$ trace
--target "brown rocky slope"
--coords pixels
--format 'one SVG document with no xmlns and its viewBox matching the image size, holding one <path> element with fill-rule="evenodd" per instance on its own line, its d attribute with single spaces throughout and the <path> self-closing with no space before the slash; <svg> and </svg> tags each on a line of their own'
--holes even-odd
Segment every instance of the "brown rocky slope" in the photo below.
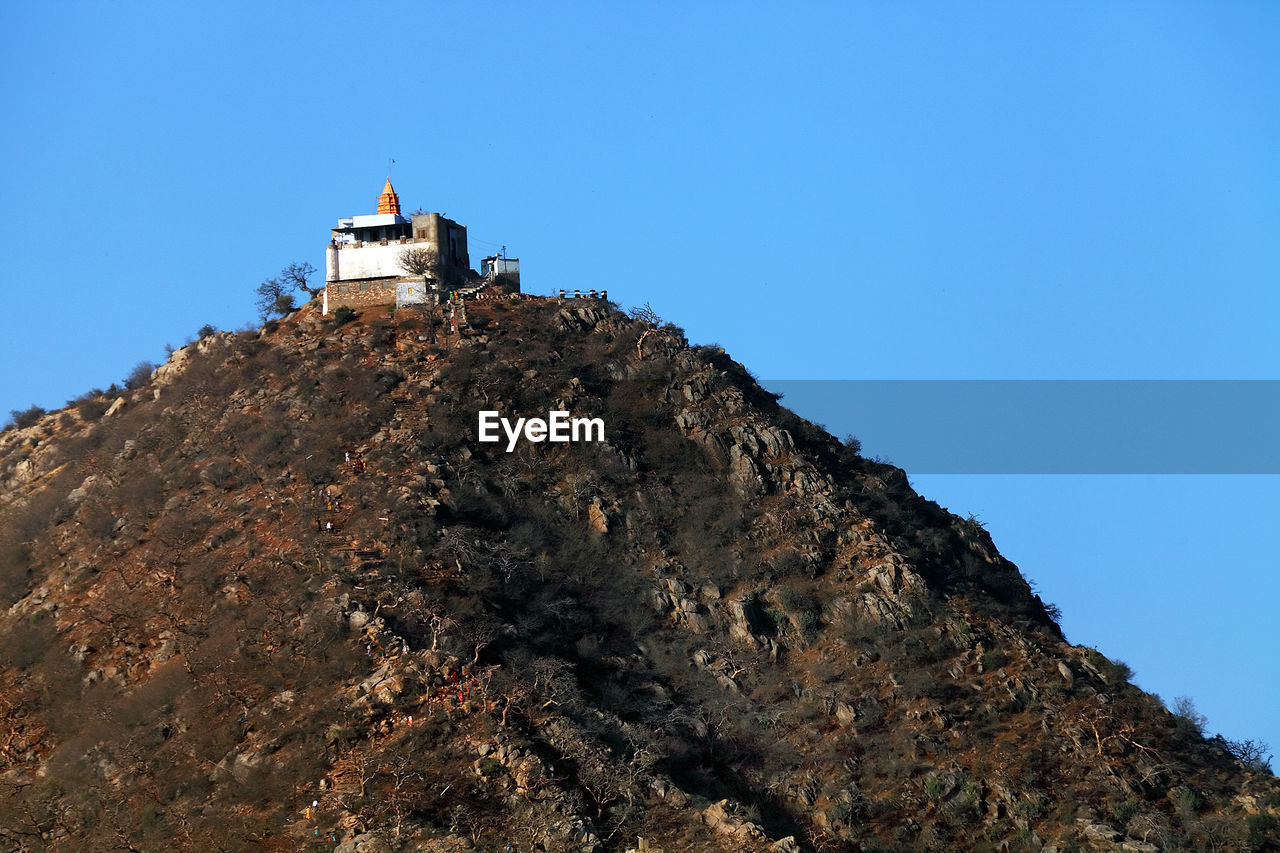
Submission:
<svg viewBox="0 0 1280 853">
<path fill-rule="evenodd" d="M 669 851 L 1018 850 L 1276 850 L 1280 787 L 1264 766 L 1246 764 L 1126 681 L 1126 667 L 1064 640 L 1048 610 L 981 528 L 914 494 L 901 470 L 870 460 L 784 409 L 718 347 L 690 347 L 679 330 L 630 318 L 598 302 L 523 299 L 471 301 L 462 334 L 442 337 L 438 315 L 372 310 L 342 326 L 307 308 L 258 333 L 219 333 L 183 349 L 107 415 L 103 399 L 0 434 L 0 686 L 0 849 L 479 851 L 625 851 L 640 842 Z M 605 420 L 606 442 L 517 446 L 477 442 L 477 411 L 535 417 L 555 408 Z"/>
</svg>

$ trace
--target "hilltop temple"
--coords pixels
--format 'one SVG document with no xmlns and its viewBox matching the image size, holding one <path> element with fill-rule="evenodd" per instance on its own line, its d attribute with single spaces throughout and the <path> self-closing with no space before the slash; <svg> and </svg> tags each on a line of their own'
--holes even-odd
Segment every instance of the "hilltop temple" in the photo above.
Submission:
<svg viewBox="0 0 1280 853">
<path fill-rule="evenodd" d="M 326 250 L 325 314 L 339 306 L 361 307 L 391 304 L 403 305 L 437 301 L 441 292 L 479 290 L 497 283 L 500 276 L 507 290 L 519 290 L 518 259 L 495 256 L 483 260 L 483 276 L 470 269 L 466 227 L 437 213 L 416 213 L 407 218 L 401 215 L 399 198 L 388 177 L 377 202 L 377 213 L 339 219 Z M 433 252 L 437 262 L 434 270 L 424 276 L 406 269 L 401 255 L 408 249 L 425 249 Z"/>
</svg>

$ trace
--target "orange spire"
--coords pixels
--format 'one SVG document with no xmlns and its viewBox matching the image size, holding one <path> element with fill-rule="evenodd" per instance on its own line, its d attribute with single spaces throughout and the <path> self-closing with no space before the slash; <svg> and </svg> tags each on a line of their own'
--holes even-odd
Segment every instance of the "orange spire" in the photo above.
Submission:
<svg viewBox="0 0 1280 853">
<path fill-rule="evenodd" d="M 400 214 L 399 200 L 388 177 L 384 187 L 378 199 L 378 214 Z"/>
</svg>

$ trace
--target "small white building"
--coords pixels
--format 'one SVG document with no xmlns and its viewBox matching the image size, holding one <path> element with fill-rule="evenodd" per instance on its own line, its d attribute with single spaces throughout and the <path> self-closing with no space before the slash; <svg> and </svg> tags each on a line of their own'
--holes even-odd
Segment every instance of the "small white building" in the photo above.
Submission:
<svg viewBox="0 0 1280 853">
<path fill-rule="evenodd" d="M 481 260 L 481 278 L 494 279 L 500 276 L 512 277 L 519 281 L 519 258 L 507 258 L 495 255 Z"/>
<path fill-rule="evenodd" d="M 326 251 L 325 312 L 341 305 L 358 307 L 397 303 L 397 284 L 411 281 L 423 286 L 423 275 L 408 272 L 402 265 L 401 256 L 406 249 L 421 248 L 433 250 L 438 261 L 433 283 L 443 289 L 461 287 L 477 277 L 470 268 L 465 227 L 436 213 L 413 214 L 409 219 L 401 215 L 399 200 L 388 178 L 378 200 L 377 214 L 339 218 Z"/>
</svg>

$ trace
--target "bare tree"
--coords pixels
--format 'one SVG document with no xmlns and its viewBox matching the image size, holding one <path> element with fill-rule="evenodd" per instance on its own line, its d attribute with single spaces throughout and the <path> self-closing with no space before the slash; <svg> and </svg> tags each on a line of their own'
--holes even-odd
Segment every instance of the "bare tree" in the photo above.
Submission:
<svg viewBox="0 0 1280 853">
<path fill-rule="evenodd" d="M 1260 772 L 1269 772 L 1271 755 L 1270 748 L 1265 741 L 1254 739 L 1244 739 L 1238 740 L 1223 738 L 1222 742 L 1225 749 L 1235 758 L 1243 763 L 1252 770 Z"/>
<path fill-rule="evenodd" d="M 310 286 L 309 279 L 315 272 L 315 268 L 308 262 L 298 263 L 294 262 L 283 268 L 279 277 L 265 280 L 257 287 L 258 298 L 255 303 L 263 320 L 267 320 L 273 315 L 283 316 L 295 308 L 294 293 L 299 290 L 305 291 L 311 298 L 317 295 L 325 288 Z"/>
<path fill-rule="evenodd" d="M 549 699 L 543 708 L 555 703 L 555 697 L 562 691 L 565 681 L 571 677 L 569 665 L 564 661 L 557 658 L 542 657 L 534 660 L 530 668 L 534 676 L 533 689 L 540 692 Z"/>
<path fill-rule="evenodd" d="M 380 793 L 395 820 L 394 827 L 394 837 L 400 837 L 405 817 L 412 812 L 413 805 L 427 781 L 418 763 L 418 757 L 411 753 L 394 753 L 380 769 L 383 781 Z"/>
<path fill-rule="evenodd" d="M 303 290 L 313 297 L 320 294 L 324 290 L 324 286 L 316 287 L 310 286 L 309 279 L 316 271 L 312 264 L 308 262 L 298 263 L 294 262 L 284 267 L 281 272 L 281 280 L 289 287 L 296 290 Z"/>
<path fill-rule="evenodd" d="M 447 633 L 458 626 L 456 622 L 444 613 L 442 607 L 438 605 L 433 605 L 426 609 L 423 616 L 431 632 L 432 638 L 430 650 L 434 652 L 438 650 L 438 646 L 441 635 Z"/>
<path fill-rule="evenodd" d="M 524 686 L 516 681 L 505 688 L 500 698 L 503 704 L 500 721 L 500 725 L 504 727 L 508 725 L 508 716 L 513 710 L 519 713 L 523 708 L 528 695 Z"/>
<path fill-rule="evenodd" d="M 662 324 L 662 320 L 649 303 L 645 303 L 644 305 L 630 309 L 629 314 L 633 319 L 639 320 L 654 328 L 658 327 Z"/>
<path fill-rule="evenodd" d="M 425 286 L 430 279 L 438 278 L 438 273 L 440 262 L 438 250 L 430 247 L 411 247 L 401 251 L 398 258 L 401 268 L 411 274 L 421 276 Z"/>
<path fill-rule="evenodd" d="M 1162 849 L 1168 847 L 1170 841 L 1175 835 L 1167 817 L 1158 812 L 1148 812 L 1136 816 L 1128 825 L 1128 832 L 1136 838 L 1140 833 L 1143 843 L 1149 843 L 1153 834 L 1156 841 Z"/>
<path fill-rule="evenodd" d="M 1229 849 L 1236 849 L 1245 839 L 1244 827 L 1240 822 L 1221 815 L 1208 815 L 1191 826 L 1191 839 L 1201 845 L 1201 849 L 1216 853 Z"/>
<path fill-rule="evenodd" d="M 473 666 L 478 664 L 481 652 L 499 635 L 497 630 L 493 625 L 479 621 L 474 621 L 465 625 L 461 632 L 464 639 L 473 649 L 473 658 L 471 662 Z"/>
<path fill-rule="evenodd" d="M 358 784 L 358 793 L 361 798 L 367 796 L 370 784 L 376 779 L 379 769 L 379 765 L 375 757 L 362 751 L 348 757 L 348 766 L 350 774 Z"/>
<path fill-rule="evenodd" d="M 127 390 L 136 390 L 146 385 L 150 380 L 152 374 L 156 367 L 155 363 L 145 360 L 138 363 L 130 372 L 124 380 L 124 385 Z"/>
<path fill-rule="evenodd" d="M 580 765 L 577 780 L 581 788 L 589 795 L 597 810 L 596 819 L 602 820 L 605 809 L 628 793 L 625 789 L 623 779 L 611 768 L 598 759 L 586 758 L 584 764 Z"/>
<path fill-rule="evenodd" d="M 1205 727 L 1208 721 L 1206 716 L 1198 712 L 1192 699 L 1186 696 L 1180 696 L 1175 699 L 1171 712 L 1183 721 L 1199 735 L 1203 735 Z"/>
<path fill-rule="evenodd" d="M 293 294 L 286 287 L 280 279 L 269 279 L 263 281 L 257 288 L 258 297 L 256 303 L 261 319 L 265 321 L 274 316 L 283 316 L 293 311 L 296 306 Z"/>
</svg>

